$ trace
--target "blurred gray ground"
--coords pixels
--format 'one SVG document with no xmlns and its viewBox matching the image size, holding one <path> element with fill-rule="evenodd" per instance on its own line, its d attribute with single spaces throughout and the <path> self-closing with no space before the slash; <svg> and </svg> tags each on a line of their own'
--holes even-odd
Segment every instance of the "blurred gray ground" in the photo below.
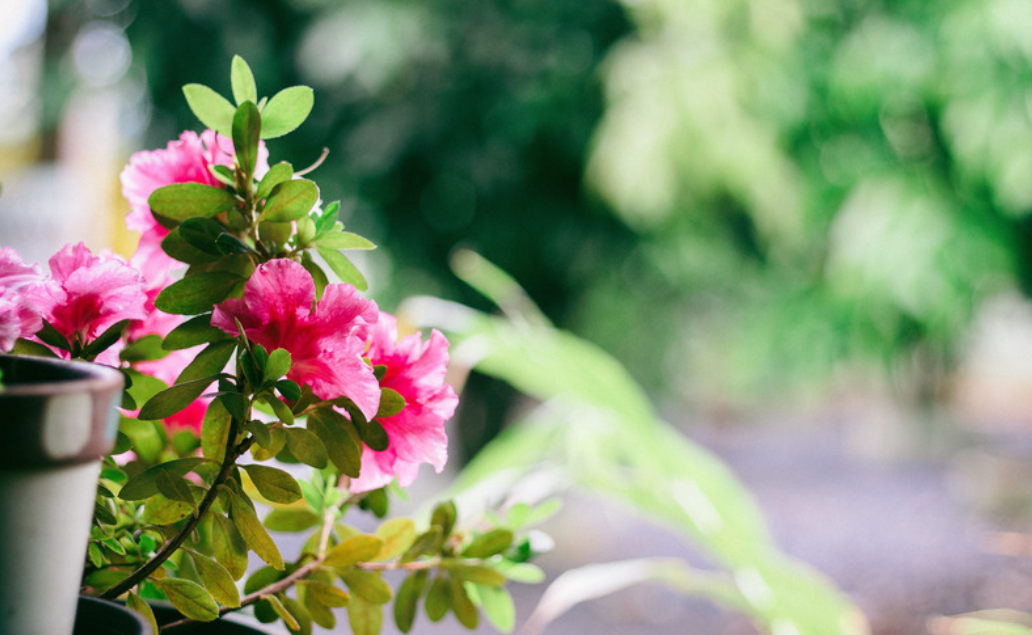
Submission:
<svg viewBox="0 0 1032 635">
<path fill-rule="evenodd" d="M 811 426 L 715 427 L 694 428 L 692 436 L 727 460 L 760 502 L 776 540 L 786 552 L 809 563 L 830 576 L 867 614 L 875 635 L 922 635 L 929 616 L 954 614 L 982 608 L 1003 607 L 1032 610 L 1032 559 L 997 553 L 991 547 L 1002 525 L 994 526 L 956 496 L 958 468 L 954 459 L 864 457 L 845 448 L 854 446 L 841 426 L 823 424 Z M 601 633 L 607 635 L 656 634 L 746 635 L 757 632 L 745 619 L 716 609 L 706 602 L 680 597 L 658 586 L 639 586 L 576 607 L 546 628 L 545 635 Z M 552 577 L 564 569 L 593 562 L 662 555 L 682 557 L 700 566 L 705 561 L 677 536 L 594 500 L 573 498 L 546 529 L 557 541 L 556 551 L 540 560 Z M 530 615 L 545 586 L 513 585 L 520 625 Z M 467 632 L 450 616 L 436 626 L 420 614 L 414 632 L 441 635 Z M 483 623 L 476 633 L 495 632 Z M 388 622 L 383 633 L 397 633 Z"/>
</svg>

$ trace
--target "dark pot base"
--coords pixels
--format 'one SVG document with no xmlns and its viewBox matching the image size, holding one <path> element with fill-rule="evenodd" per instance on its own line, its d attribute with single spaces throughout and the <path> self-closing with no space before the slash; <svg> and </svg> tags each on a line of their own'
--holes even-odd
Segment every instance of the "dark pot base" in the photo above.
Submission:
<svg viewBox="0 0 1032 635">
<path fill-rule="evenodd" d="M 94 597 L 80 596 L 73 635 L 142 635 L 147 632 L 148 627 L 145 621 L 123 605 Z"/>
</svg>

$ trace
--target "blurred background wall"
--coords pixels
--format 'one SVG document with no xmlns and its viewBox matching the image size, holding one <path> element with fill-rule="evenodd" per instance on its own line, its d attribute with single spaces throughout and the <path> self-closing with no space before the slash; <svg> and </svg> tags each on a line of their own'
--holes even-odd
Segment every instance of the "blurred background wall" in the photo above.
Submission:
<svg viewBox="0 0 1032 635">
<path fill-rule="evenodd" d="M 117 174 L 132 150 L 162 146 L 184 129 L 197 128 L 180 93 L 181 84 L 198 81 L 224 91 L 230 57 L 238 53 L 249 61 L 264 92 L 301 82 L 316 89 L 314 117 L 298 133 L 274 142 L 273 150 L 299 167 L 330 151 L 318 174 L 324 200 L 342 199 L 344 222 L 382 245 L 366 263 L 374 293 L 388 309 L 407 294 L 427 293 L 485 306 L 448 272 L 449 255 L 457 245 L 472 247 L 514 275 L 552 319 L 613 351 L 682 422 L 690 411 L 717 418 L 874 392 L 917 412 L 1011 395 L 996 419 L 1020 419 L 1024 382 L 1032 275 L 1032 125 L 1029 112 L 1032 6 L 1016 0 L 927 2 L 859 0 L 540 0 L 500 1 L 170 0 L 6 0 L 0 35 L 0 181 L 0 236 L 39 262 L 69 239 L 131 252 L 134 238 L 121 231 Z M 466 452 L 472 452 L 502 424 L 509 390 L 474 376 L 466 409 Z"/>
</svg>

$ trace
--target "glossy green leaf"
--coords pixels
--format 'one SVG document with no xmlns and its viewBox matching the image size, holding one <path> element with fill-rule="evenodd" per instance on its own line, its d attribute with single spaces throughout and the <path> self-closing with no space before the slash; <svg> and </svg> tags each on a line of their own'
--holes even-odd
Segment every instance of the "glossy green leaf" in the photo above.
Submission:
<svg viewBox="0 0 1032 635">
<path fill-rule="evenodd" d="M 264 391 L 258 395 L 259 400 L 267 404 L 276 416 L 278 420 L 289 426 L 294 425 L 294 417 L 290 407 L 272 393 L 268 391 Z"/>
<path fill-rule="evenodd" d="M 417 532 L 414 521 L 408 518 L 394 518 L 383 523 L 375 532 L 376 536 L 383 540 L 383 545 L 380 551 L 373 560 L 378 561 L 385 561 L 399 557 L 409 549 L 416 540 Z"/>
<path fill-rule="evenodd" d="M 167 350 L 180 350 L 232 337 L 220 329 L 211 325 L 211 313 L 205 313 L 189 319 L 172 330 L 163 340 L 162 347 Z"/>
<path fill-rule="evenodd" d="M 265 517 L 264 524 L 269 530 L 282 532 L 295 533 L 304 531 L 320 524 L 322 517 L 309 509 L 300 509 L 291 508 L 287 509 L 274 509 Z"/>
<path fill-rule="evenodd" d="M 231 508 L 230 517 L 249 548 L 268 564 L 278 570 L 284 570 L 283 558 L 277 546 L 259 520 L 254 510 L 236 494 L 231 494 Z"/>
<path fill-rule="evenodd" d="M 283 90 L 274 95 L 265 106 L 262 112 L 264 123 L 262 131 L 262 139 L 268 139 L 275 138 L 286 134 L 300 126 L 308 116 L 314 104 L 314 94 L 311 88 L 304 86 L 295 86 Z"/>
<path fill-rule="evenodd" d="M 43 318 L 42 325 L 42 329 L 36 333 L 36 337 L 45 343 L 65 351 L 71 351 L 71 345 L 65 336 L 58 331 L 49 321 Z"/>
<path fill-rule="evenodd" d="M 385 604 L 393 598 L 393 589 L 383 579 L 381 574 L 377 571 L 368 571 L 361 569 L 348 569 L 340 572 L 341 577 L 347 585 L 354 599 L 359 598 L 374 604 Z"/>
<path fill-rule="evenodd" d="M 326 606 L 336 608 L 348 606 L 351 598 L 349 594 L 341 588 L 322 582 L 315 580 L 306 580 L 301 583 L 304 587 L 306 593 L 312 595 L 319 600 L 319 602 Z"/>
<path fill-rule="evenodd" d="M 351 284 L 361 291 L 368 290 L 368 285 L 362 273 L 342 254 L 337 250 L 318 247 L 317 251 L 333 272 L 339 277 L 341 281 Z"/>
<path fill-rule="evenodd" d="M 237 344 L 236 340 L 219 340 L 210 344 L 196 355 L 192 361 L 183 369 L 176 381 L 177 385 L 183 383 L 217 375 L 223 372 L 232 356 Z"/>
<path fill-rule="evenodd" d="M 195 501 L 189 486 L 183 478 L 168 470 L 158 472 L 155 481 L 159 493 L 170 500 L 184 502 L 194 507 Z"/>
<path fill-rule="evenodd" d="M 267 198 L 272 191 L 274 187 L 292 179 L 294 173 L 292 165 L 286 162 L 280 162 L 270 167 L 269 171 L 264 175 L 260 181 L 256 191 L 256 198 L 261 199 Z"/>
<path fill-rule="evenodd" d="M 250 245 L 230 233 L 223 232 L 216 237 L 215 246 L 220 255 L 224 255 L 247 254 L 255 251 Z"/>
<path fill-rule="evenodd" d="M 295 616 L 284 606 L 279 596 L 271 595 L 263 595 L 262 599 L 268 602 L 275 612 L 284 622 L 288 629 L 296 632 L 301 628 L 299 623 Z"/>
<path fill-rule="evenodd" d="M 401 412 L 404 408 L 406 403 L 404 398 L 401 394 L 394 390 L 389 388 L 383 388 L 381 392 L 381 396 L 376 417 L 378 419 L 393 416 Z"/>
<path fill-rule="evenodd" d="M 152 609 L 150 605 L 134 591 L 130 591 L 126 597 L 126 607 L 142 616 L 149 626 L 151 635 L 158 635 L 158 626 Z"/>
<path fill-rule="evenodd" d="M 307 421 L 308 428 L 322 440 L 329 459 L 340 472 L 352 477 L 356 477 L 360 474 L 362 449 L 356 438 L 349 433 L 345 425 L 350 425 L 343 416 L 327 408 L 322 408 L 309 414 Z"/>
<path fill-rule="evenodd" d="M 141 409 L 138 418 L 145 420 L 158 420 L 167 418 L 181 411 L 191 404 L 202 395 L 215 379 L 213 376 L 196 380 L 173 386 L 160 392 L 147 401 Z"/>
<path fill-rule="evenodd" d="M 372 449 L 378 451 L 383 451 L 387 449 L 389 445 L 389 438 L 383 426 L 377 420 L 365 421 L 363 418 L 353 417 L 353 423 L 359 434 L 362 441 Z"/>
<path fill-rule="evenodd" d="M 376 536 L 360 534 L 346 538 L 339 544 L 330 549 L 324 561 L 325 566 L 341 569 L 346 569 L 360 562 L 370 562 L 378 555 L 384 544 L 384 540 Z"/>
<path fill-rule="evenodd" d="M 323 442 L 309 430 L 302 428 L 287 428 L 282 431 L 286 434 L 286 446 L 294 457 L 307 465 L 320 469 L 325 468 L 328 461 L 327 453 Z"/>
<path fill-rule="evenodd" d="M 183 92 L 189 106 L 197 118 L 207 127 L 230 139 L 231 137 L 232 122 L 235 109 L 230 102 L 209 87 L 199 84 L 188 84 L 183 87 Z"/>
<path fill-rule="evenodd" d="M 368 250 L 375 249 L 376 245 L 367 239 L 357 234 L 349 232 L 328 232 L 318 237 L 315 241 L 321 248 L 343 250 Z"/>
<path fill-rule="evenodd" d="M 317 235 L 320 236 L 325 233 L 333 230 L 337 224 L 337 220 L 340 206 L 339 201 L 334 201 L 326 205 L 315 221 Z"/>
<path fill-rule="evenodd" d="M 244 593 L 250 595 L 258 592 L 274 584 L 284 577 L 286 573 L 275 569 L 269 566 L 258 569 L 249 576 L 244 585 Z"/>
<path fill-rule="evenodd" d="M 249 183 L 255 171 L 259 146 L 259 138 L 261 127 L 261 116 L 256 105 L 253 101 L 245 101 L 238 106 L 234 115 L 232 127 L 232 136 L 236 158 L 239 167 L 244 173 L 245 181 Z"/>
<path fill-rule="evenodd" d="M 200 216 L 185 219 L 177 229 L 180 236 L 191 246 L 211 256 L 217 256 L 222 255 L 216 244 L 217 237 L 225 231 L 222 225 L 211 218 Z"/>
<path fill-rule="evenodd" d="M 157 479 L 159 475 L 166 472 L 180 478 L 205 463 L 211 463 L 208 459 L 197 457 L 185 457 L 185 458 L 170 460 L 151 467 L 138 474 L 125 483 L 118 494 L 119 498 L 129 501 L 143 500 L 159 493 Z"/>
<path fill-rule="evenodd" d="M 511 530 L 502 528 L 497 528 L 475 537 L 474 541 L 463 550 L 462 555 L 468 558 L 487 558 L 502 552 L 512 544 L 513 538 L 513 534 Z"/>
<path fill-rule="evenodd" d="M 212 513 L 208 515 L 213 519 L 211 533 L 212 547 L 216 559 L 230 574 L 234 580 L 240 580 L 246 572 L 248 564 L 248 551 L 246 543 L 233 523 L 225 515 Z"/>
<path fill-rule="evenodd" d="M 252 446 L 251 451 L 254 458 L 259 461 L 265 461 L 277 456 L 282 452 L 286 444 L 286 435 L 283 429 L 279 428 L 270 428 L 271 441 L 267 448 L 263 448 L 259 446 Z"/>
<path fill-rule="evenodd" d="M 130 320 L 122 320 L 112 325 L 85 347 L 82 353 L 84 359 L 92 360 L 100 353 L 106 350 L 121 338 L 124 331 Z"/>
<path fill-rule="evenodd" d="M 172 258 L 188 265 L 201 267 L 210 265 L 218 261 L 218 257 L 198 249 L 185 240 L 178 227 L 174 227 L 161 242 L 161 249 Z"/>
<path fill-rule="evenodd" d="M 516 615 L 515 603 L 509 591 L 503 587 L 495 586 L 478 586 L 476 590 L 480 601 L 480 605 L 484 615 L 497 630 L 504 633 L 511 633 L 515 627 Z"/>
<path fill-rule="evenodd" d="M 248 64 L 242 57 L 235 55 L 232 60 L 231 67 L 231 83 L 234 100 L 238 106 L 247 101 L 257 104 L 258 101 L 257 90 L 253 74 Z"/>
<path fill-rule="evenodd" d="M 148 203 L 154 213 L 179 223 L 194 217 L 211 217 L 236 207 L 240 202 L 232 192 L 222 187 L 217 187 L 195 182 L 175 183 L 157 188 L 148 199 Z"/>
<path fill-rule="evenodd" d="M 409 633 L 414 623 L 418 607 L 418 603 L 425 587 L 428 576 L 428 571 L 424 569 L 412 572 L 407 576 L 399 587 L 393 609 L 394 619 L 399 630 L 403 633 Z"/>
<path fill-rule="evenodd" d="M 180 501 L 171 500 L 159 493 L 146 499 L 142 518 L 145 523 L 156 525 L 170 525 L 178 522 L 190 516 L 195 508 L 193 504 Z"/>
<path fill-rule="evenodd" d="M 212 306 L 227 298 L 243 285 L 245 279 L 233 273 L 225 272 L 203 272 L 188 276 L 171 284 L 162 291 L 155 300 L 155 307 L 168 313 L 190 315 L 211 311 Z"/>
<path fill-rule="evenodd" d="M 292 402 L 296 402 L 301 398 L 302 392 L 301 388 L 295 381 L 288 379 L 281 379 L 275 383 L 276 390 L 286 399 Z"/>
<path fill-rule="evenodd" d="M 448 578 L 443 574 L 438 574 L 434 579 L 429 588 L 425 602 L 425 608 L 428 618 L 433 622 L 437 622 L 444 618 L 444 617 L 451 608 L 451 597 Z"/>
<path fill-rule="evenodd" d="M 278 379 L 284 375 L 290 370 L 292 362 L 290 352 L 282 348 L 277 348 L 269 353 L 269 357 L 265 367 L 265 373 L 263 385 Z"/>
<path fill-rule="evenodd" d="M 231 416 L 223 404 L 223 400 L 216 398 L 209 404 L 203 419 L 200 436 L 201 448 L 204 457 L 221 463 L 224 458 L 231 428 Z"/>
<path fill-rule="evenodd" d="M 447 559 L 442 562 L 442 567 L 447 569 L 452 577 L 460 580 L 464 582 L 468 582 L 490 586 L 499 586 L 505 584 L 506 578 L 504 574 L 491 567 L 483 565 L 467 563 L 460 560 L 451 560 Z"/>
<path fill-rule="evenodd" d="M 477 628 L 479 621 L 479 612 L 471 600 L 465 588 L 464 584 L 458 577 L 452 576 L 449 583 L 449 588 L 451 599 L 451 607 L 458 621 L 469 630 L 473 630 Z"/>
<path fill-rule="evenodd" d="M 306 179 L 292 179 L 283 182 L 274 187 L 268 198 L 261 214 L 261 219 L 274 222 L 281 222 L 294 221 L 306 215 L 318 201 L 320 191 L 314 182 Z"/>
<path fill-rule="evenodd" d="M 381 604 L 366 601 L 359 597 L 354 597 L 348 607 L 349 624 L 354 635 L 377 635 L 381 632 L 383 619 L 383 608 Z"/>
<path fill-rule="evenodd" d="M 119 352 L 119 357 L 121 361 L 132 363 L 162 359 L 168 355 L 169 351 L 162 346 L 163 341 L 160 335 L 154 334 L 150 334 L 135 340 Z"/>
<path fill-rule="evenodd" d="M 229 571 L 215 560 L 192 550 L 187 550 L 192 560 L 201 582 L 214 598 L 218 602 L 225 606 L 235 608 L 240 606 L 240 598 L 238 589 L 232 576 Z"/>
<path fill-rule="evenodd" d="M 302 499 L 302 492 L 295 478 L 285 471 L 277 468 L 256 464 L 242 465 L 261 495 L 268 500 L 275 503 L 288 504 Z"/>
<path fill-rule="evenodd" d="M 57 354 L 45 345 L 38 342 L 28 340 L 24 338 L 19 338 L 15 343 L 14 348 L 10 351 L 12 354 L 42 357 L 49 358 L 58 358 Z"/>
</svg>

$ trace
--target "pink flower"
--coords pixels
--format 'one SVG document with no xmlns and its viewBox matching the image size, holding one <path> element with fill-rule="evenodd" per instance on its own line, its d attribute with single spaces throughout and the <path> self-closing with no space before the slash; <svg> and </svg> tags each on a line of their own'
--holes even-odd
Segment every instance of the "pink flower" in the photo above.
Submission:
<svg viewBox="0 0 1032 635">
<path fill-rule="evenodd" d="M 42 281 L 42 276 L 36 264 L 27 264 L 13 248 L 5 247 L 0 250 L 0 352 L 9 352 L 19 338 L 30 337 L 42 328 L 42 318 L 39 313 L 28 301 L 22 289 Z"/>
<path fill-rule="evenodd" d="M 233 142 L 209 129 L 198 135 L 192 131 L 183 131 L 178 140 L 170 142 L 165 149 L 136 152 L 121 174 L 122 192 L 131 206 L 126 218 L 126 227 L 142 233 L 137 251 L 131 259 L 132 264 L 140 269 L 148 279 L 154 278 L 162 272 L 184 266 L 161 251 L 160 244 L 169 231 L 155 220 L 148 205 L 148 198 L 157 188 L 176 183 L 196 182 L 214 186 L 221 186 L 209 169 L 213 165 L 233 166 Z M 259 147 L 256 175 L 259 179 L 268 169 L 268 150 L 263 142 Z"/>
<path fill-rule="evenodd" d="M 39 310 L 44 318 L 71 342 L 88 343 L 116 323 L 125 319 L 142 319 L 146 315 L 144 307 L 145 300 L 144 281 L 139 272 L 114 255 L 94 256 L 82 242 L 74 245 L 67 245 L 49 260 L 51 278 L 25 289 L 28 298 Z"/>
<path fill-rule="evenodd" d="M 276 259 L 259 266 L 246 285 L 243 299 L 229 299 L 216 306 L 211 323 L 234 336 L 239 333 L 234 320 L 239 320 L 250 341 L 263 345 L 268 351 L 282 347 L 292 355 L 292 368 L 286 376 L 300 384 L 309 384 L 315 395 L 325 400 L 345 396 L 352 400 L 367 417 L 372 418 L 378 410 L 380 389 L 372 368 L 363 359 L 368 326 L 376 321 L 378 311 L 375 303 L 361 298 L 355 288 L 348 284 L 327 285 L 321 300 L 315 302 L 315 286 L 311 275 L 298 263 L 285 259 Z"/>
<path fill-rule="evenodd" d="M 389 448 L 379 452 L 364 447 L 360 477 L 351 481 L 351 492 L 362 492 L 385 486 L 397 476 L 400 486 L 408 486 L 415 480 L 420 463 L 430 463 L 439 474 L 447 459 L 447 439 L 443 425 L 454 413 L 458 399 L 452 387 L 444 382 L 449 357 L 447 339 L 435 329 L 425 343 L 417 332 L 398 341 L 396 319 L 381 311 L 377 324 L 371 329 L 368 356 L 372 364 L 387 366 L 380 386 L 398 391 L 405 400 L 405 407 L 397 414 L 379 419 L 389 438 Z"/>
</svg>

